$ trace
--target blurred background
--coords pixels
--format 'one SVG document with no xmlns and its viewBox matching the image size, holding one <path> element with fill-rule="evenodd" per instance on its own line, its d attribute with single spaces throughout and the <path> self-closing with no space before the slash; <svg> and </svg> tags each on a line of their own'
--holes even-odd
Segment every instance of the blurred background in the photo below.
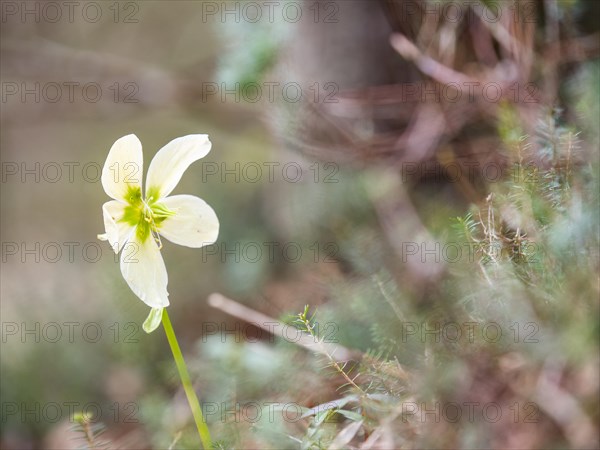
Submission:
<svg viewBox="0 0 600 450">
<path fill-rule="evenodd" d="M 104 232 L 101 207 L 106 200 L 99 174 L 113 141 L 134 132 L 143 144 L 145 169 L 160 147 L 178 136 L 206 132 L 213 143 L 212 152 L 189 168 L 174 192 L 198 195 L 216 210 L 221 226 L 217 244 L 198 250 L 165 243 L 162 253 L 169 273 L 170 314 L 216 443 L 221 448 L 591 448 L 598 446 L 598 293 L 599 10 L 597 1 L 274 1 L 2 2 L 1 39 L 1 313 L 2 332 L 0 449 L 124 448 L 200 448 L 163 330 L 146 335 L 140 327 L 149 310 L 127 287 L 114 254 L 96 235 Z M 294 336 L 309 323 L 318 323 L 317 332 L 331 347 L 304 348 Z M 260 330 L 274 320 L 288 325 L 288 335 Z M 476 338 L 444 334 L 466 326 L 475 323 Z M 497 340 L 477 333 L 490 322 L 501 331 Z M 473 421 L 466 412 L 470 401 L 482 405 Z M 296 320 L 307 304 L 316 321 Z M 448 242 L 470 249 L 457 257 Z M 88 413 L 91 421 L 76 422 L 74 413 Z M 501 418 L 489 417 L 486 405 L 501 411 Z M 460 419 L 444 407 L 459 404 Z"/>
</svg>

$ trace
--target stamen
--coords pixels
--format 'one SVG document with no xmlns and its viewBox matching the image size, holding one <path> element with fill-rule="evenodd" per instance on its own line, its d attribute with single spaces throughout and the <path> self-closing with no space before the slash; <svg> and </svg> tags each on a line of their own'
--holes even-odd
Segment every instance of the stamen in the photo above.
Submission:
<svg viewBox="0 0 600 450">
<path fill-rule="evenodd" d="M 152 196 L 146 201 L 142 200 L 144 205 L 144 210 L 143 212 L 144 216 L 144 220 L 150 224 L 150 232 L 153 238 L 157 244 L 160 251 L 162 248 L 162 243 L 158 229 L 154 220 L 154 215 L 152 210 L 148 204 L 152 200 Z"/>
<path fill-rule="evenodd" d="M 155 230 L 151 230 L 152 235 L 154 239 L 158 246 L 159 250 L 161 250 L 163 245 L 161 240 L 160 235 L 156 229 Z"/>
</svg>

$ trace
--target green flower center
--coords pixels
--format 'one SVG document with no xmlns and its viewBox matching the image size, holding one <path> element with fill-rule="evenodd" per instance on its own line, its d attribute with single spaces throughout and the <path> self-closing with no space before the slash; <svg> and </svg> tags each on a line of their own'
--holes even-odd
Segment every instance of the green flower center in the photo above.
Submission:
<svg viewBox="0 0 600 450">
<path fill-rule="evenodd" d="M 139 241 L 144 243 L 151 234 L 157 242 L 160 248 L 161 244 L 158 234 L 162 222 L 167 218 L 174 215 L 176 212 L 169 210 L 163 203 L 156 202 L 156 198 L 151 195 L 146 199 L 143 198 L 140 187 L 130 187 L 125 198 L 128 203 L 124 211 L 124 215 L 120 221 L 136 228 L 136 234 Z M 150 190 L 148 194 L 152 194 L 156 190 Z"/>
</svg>

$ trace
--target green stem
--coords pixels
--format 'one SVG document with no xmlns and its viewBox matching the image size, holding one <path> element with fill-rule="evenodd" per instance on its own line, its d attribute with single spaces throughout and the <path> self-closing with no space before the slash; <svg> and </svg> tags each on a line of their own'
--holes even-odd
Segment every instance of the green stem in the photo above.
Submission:
<svg viewBox="0 0 600 450">
<path fill-rule="evenodd" d="M 210 433 L 207 425 L 204 420 L 200 404 L 192 385 L 186 365 L 175 334 L 167 312 L 167 308 L 163 308 L 162 322 L 179 374 L 181 380 L 190 406 L 203 447 L 207 450 L 212 448 Z"/>
</svg>

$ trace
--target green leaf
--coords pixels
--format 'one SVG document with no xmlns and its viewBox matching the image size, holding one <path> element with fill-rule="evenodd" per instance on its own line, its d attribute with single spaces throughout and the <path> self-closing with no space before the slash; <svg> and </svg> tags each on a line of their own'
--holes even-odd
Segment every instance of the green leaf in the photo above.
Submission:
<svg viewBox="0 0 600 450">
<path fill-rule="evenodd" d="M 362 415 L 353 411 L 341 409 L 339 409 L 335 411 L 335 412 L 346 417 L 347 418 L 353 421 L 362 423 L 362 419 L 363 419 Z"/>
</svg>

